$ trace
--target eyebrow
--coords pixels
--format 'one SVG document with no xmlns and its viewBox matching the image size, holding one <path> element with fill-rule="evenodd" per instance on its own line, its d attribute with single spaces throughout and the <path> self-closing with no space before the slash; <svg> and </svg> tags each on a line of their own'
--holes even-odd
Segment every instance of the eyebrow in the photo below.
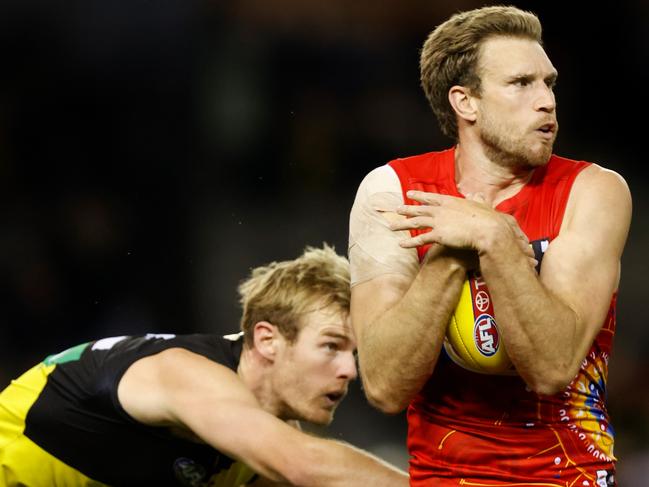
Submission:
<svg viewBox="0 0 649 487">
<path fill-rule="evenodd" d="M 350 337 L 347 335 L 338 332 L 332 331 L 325 331 L 320 335 L 322 336 L 340 339 L 346 341 L 350 341 Z"/>
<path fill-rule="evenodd" d="M 545 81 L 548 82 L 554 83 L 557 81 L 558 77 L 558 72 L 554 72 L 544 78 Z"/>
<path fill-rule="evenodd" d="M 512 75 L 507 77 L 507 81 L 513 81 L 524 80 L 531 81 L 535 79 L 536 75 L 533 73 L 520 73 Z M 554 71 L 542 78 L 546 82 L 556 82 L 558 76 L 558 72 Z"/>
</svg>

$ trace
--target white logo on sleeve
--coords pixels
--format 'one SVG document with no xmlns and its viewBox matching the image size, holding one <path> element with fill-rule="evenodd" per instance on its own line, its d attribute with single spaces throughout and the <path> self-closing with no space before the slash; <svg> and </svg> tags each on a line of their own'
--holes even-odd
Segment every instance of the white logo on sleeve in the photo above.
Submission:
<svg viewBox="0 0 649 487">
<path fill-rule="evenodd" d="M 101 339 L 95 342 L 92 347 L 92 350 L 108 350 L 112 348 L 115 344 L 127 338 L 127 336 L 118 336 L 116 337 L 112 337 Z"/>
<path fill-rule="evenodd" d="M 166 340 L 172 339 L 176 337 L 176 335 L 174 334 L 161 334 L 149 333 L 145 335 L 145 339 L 154 339 L 158 338 Z"/>
</svg>

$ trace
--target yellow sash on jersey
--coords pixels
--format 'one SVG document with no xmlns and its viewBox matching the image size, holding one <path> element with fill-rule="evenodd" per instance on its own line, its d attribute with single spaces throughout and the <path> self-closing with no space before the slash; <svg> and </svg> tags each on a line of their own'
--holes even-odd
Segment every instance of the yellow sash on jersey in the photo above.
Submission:
<svg viewBox="0 0 649 487">
<path fill-rule="evenodd" d="M 48 375 L 57 367 L 55 363 L 48 365 L 40 363 L 12 382 L 0 395 L 0 487 L 16 487 L 20 486 L 39 487 L 108 487 L 107 485 L 91 479 L 48 453 L 24 435 L 25 419 L 29 410 L 45 387 Z M 235 461 L 228 469 L 212 476 L 207 482 L 208 486 L 229 487 L 240 486 L 251 480 L 256 474 L 244 464 Z"/>
<path fill-rule="evenodd" d="M 0 395 L 0 487 L 28 486 L 33 487 L 77 486 L 82 487 L 105 487 L 105 485 L 89 478 L 51 455 L 34 443 L 23 434 L 25 427 L 25 418 L 29 410 L 38 397 L 47 381 L 47 377 L 57 365 L 46 365 L 42 363 L 37 365 L 12 382 Z"/>
</svg>

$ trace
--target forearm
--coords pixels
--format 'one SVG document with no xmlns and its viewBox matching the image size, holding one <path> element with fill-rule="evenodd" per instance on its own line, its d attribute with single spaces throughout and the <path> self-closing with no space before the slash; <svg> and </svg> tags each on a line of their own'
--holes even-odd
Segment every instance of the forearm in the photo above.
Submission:
<svg viewBox="0 0 649 487">
<path fill-rule="evenodd" d="M 519 373 L 531 388 L 540 393 L 549 394 L 565 388 L 575 376 L 584 358 L 601 328 L 619 279 L 620 259 L 630 223 L 631 202 L 627 184 L 616 174 L 593 165 L 582 171 L 575 181 L 563 217 L 560 230 L 544 253 L 542 270 L 538 277 L 529 264 L 532 257 L 528 241 L 514 217 L 497 212 L 481 198 L 468 199 L 409 190 L 408 197 L 422 204 L 399 207 L 398 213 L 409 218 L 392 225 L 392 230 L 432 229 L 401 243 L 407 249 L 434 241 L 453 248 L 470 248 L 478 251 L 481 272 L 491 292 L 495 313 L 505 347 Z"/>
<path fill-rule="evenodd" d="M 314 438 L 303 448 L 301 461 L 304 466 L 301 472 L 295 471 L 297 476 L 289 480 L 295 485 L 306 486 L 317 486 L 324 485 L 334 487 L 349 487 L 363 485 L 375 487 L 404 487 L 409 484 L 408 475 L 403 471 L 389 464 L 369 453 L 342 442 L 326 439 Z"/>
<path fill-rule="evenodd" d="M 444 338 L 449 317 L 458 300 L 466 275 L 465 263 L 437 245 L 422 265 L 419 272 L 403 296 L 387 310 L 379 309 L 373 314 L 365 313 L 369 321 L 364 325 L 358 343 L 360 367 L 366 394 L 372 403 L 385 412 L 395 413 L 403 409 L 423 386 L 435 367 Z M 368 307 L 376 304 L 368 299 Z"/>
<path fill-rule="evenodd" d="M 527 262 L 527 258 L 511 240 L 504 238 L 480 253 L 480 268 L 493 300 L 496 319 L 508 354 L 520 375 L 531 388 L 539 393 L 552 394 L 564 388 L 576 374 L 581 359 L 577 331 L 578 316 L 571 308 L 543 285 L 536 273 Z"/>
<path fill-rule="evenodd" d="M 245 416 L 245 425 L 222 423 L 219 428 L 214 428 L 212 416 L 207 416 L 198 420 L 198 428 L 204 432 L 202 438 L 216 449 L 243 462 L 263 477 L 252 485 L 292 485 L 304 487 L 330 486 L 335 487 L 352 487 L 363 485 L 383 487 L 409 485 L 406 473 L 392 466 L 371 454 L 339 441 L 325 439 L 303 433 L 259 409 L 240 406 L 239 411 L 235 411 L 230 414 Z"/>
</svg>

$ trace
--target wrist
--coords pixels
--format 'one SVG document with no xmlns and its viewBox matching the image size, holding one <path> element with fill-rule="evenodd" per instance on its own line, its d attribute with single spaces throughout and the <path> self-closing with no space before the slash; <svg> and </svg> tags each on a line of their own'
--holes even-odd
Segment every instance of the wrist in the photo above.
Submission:
<svg viewBox="0 0 649 487">
<path fill-rule="evenodd" d="M 422 262 L 422 266 L 427 266 L 434 262 L 437 265 L 443 265 L 453 272 L 457 272 L 465 275 L 469 270 L 477 268 L 479 265 L 478 256 L 474 250 L 468 249 L 457 249 L 444 246 L 440 244 L 433 244 L 427 252 Z"/>
<path fill-rule="evenodd" d="M 478 256 L 481 258 L 503 252 L 508 252 L 508 249 L 515 247 L 515 242 L 516 236 L 507 223 L 503 221 L 499 221 L 488 227 L 478 236 L 476 248 Z"/>
</svg>

